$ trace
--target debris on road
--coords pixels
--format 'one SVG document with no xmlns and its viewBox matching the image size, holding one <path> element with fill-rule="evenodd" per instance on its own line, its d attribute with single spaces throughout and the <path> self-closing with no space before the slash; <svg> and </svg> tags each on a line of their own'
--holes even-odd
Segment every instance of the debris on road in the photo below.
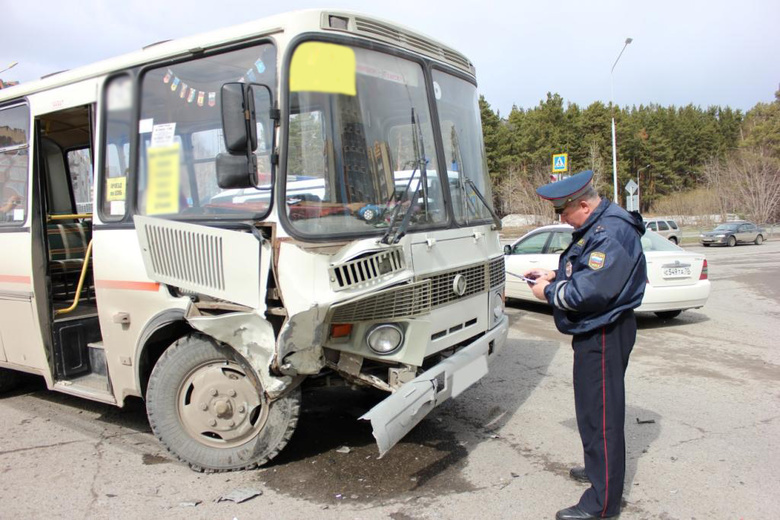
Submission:
<svg viewBox="0 0 780 520">
<path fill-rule="evenodd" d="M 346 454 L 351 452 L 351 449 L 347 446 L 343 446 L 337 449 L 336 448 L 336 452 Z"/>
<path fill-rule="evenodd" d="M 262 490 L 249 488 L 240 488 L 232 491 L 226 495 L 224 495 L 217 499 L 217 502 L 228 501 L 232 501 L 236 503 L 241 503 L 258 496 L 262 495 Z"/>
<path fill-rule="evenodd" d="M 637 425 L 638 424 L 655 424 L 655 420 L 653 419 L 641 420 L 638 418 L 636 418 Z"/>
</svg>

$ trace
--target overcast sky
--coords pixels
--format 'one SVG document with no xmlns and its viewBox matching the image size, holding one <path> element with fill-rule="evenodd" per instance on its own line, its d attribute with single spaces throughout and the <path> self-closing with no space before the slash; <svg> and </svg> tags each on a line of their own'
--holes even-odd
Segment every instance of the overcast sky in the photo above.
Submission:
<svg viewBox="0 0 780 520">
<path fill-rule="evenodd" d="M 160 0 L 80 0 L 73 2 L 58 0 L 3 0 L 2 29 L 0 33 L 0 69 L 17 60 L 17 67 L 0 75 L 5 80 L 29 81 L 49 73 L 78 66 L 130 52 L 154 42 L 186 36 L 290 10 L 315 7 L 336 7 L 355 10 L 398 22 L 440 40 L 467 55 L 476 65 L 480 92 L 505 117 L 514 105 L 524 108 L 535 106 L 549 92 L 558 93 L 567 101 L 586 106 L 595 101 L 610 101 L 610 77 L 614 80 L 614 101 L 622 106 L 655 103 L 663 105 L 719 105 L 748 110 L 758 102 L 771 102 L 780 85 L 780 0 L 657 0 L 653 1 L 617 0 L 480 1 L 442 0 L 332 0 L 327 2 L 296 0 L 271 1 L 221 0 L 164 1 Z M 611 76 L 610 71 L 628 36 L 633 38 Z"/>
</svg>

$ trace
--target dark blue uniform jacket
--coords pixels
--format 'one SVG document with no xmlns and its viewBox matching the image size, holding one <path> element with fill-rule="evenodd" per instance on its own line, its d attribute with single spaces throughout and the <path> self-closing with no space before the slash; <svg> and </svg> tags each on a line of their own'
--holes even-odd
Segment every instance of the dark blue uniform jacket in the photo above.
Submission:
<svg viewBox="0 0 780 520">
<path fill-rule="evenodd" d="M 641 216 L 635 212 L 631 213 L 603 198 L 600 203 L 582 227 L 574 231 L 571 243 L 561 256 L 555 280 L 545 288 L 545 296 L 554 309 L 554 320 L 559 331 L 566 334 L 579 334 L 597 329 L 615 321 L 624 311 L 638 307 L 643 297 L 647 279 L 645 259 L 640 239 L 645 230 Z"/>
</svg>

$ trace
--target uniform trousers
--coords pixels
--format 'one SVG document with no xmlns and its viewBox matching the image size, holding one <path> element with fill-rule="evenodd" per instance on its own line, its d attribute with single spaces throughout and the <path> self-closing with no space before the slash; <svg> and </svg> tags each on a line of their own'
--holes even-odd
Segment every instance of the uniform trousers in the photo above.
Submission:
<svg viewBox="0 0 780 520">
<path fill-rule="evenodd" d="M 585 471 L 592 485 L 582 496 L 578 504 L 581 509 L 591 514 L 604 517 L 614 516 L 620 512 L 625 473 L 625 440 L 624 433 L 625 411 L 625 395 L 624 376 L 636 337 L 636 322 L 633 310 L 628 310 L 620 315 L 617 321 L 586 333 L 574 335 L 572 345 L 574 353 L 573 380 L 577 423 L 583 447 Z"/>
</svg>

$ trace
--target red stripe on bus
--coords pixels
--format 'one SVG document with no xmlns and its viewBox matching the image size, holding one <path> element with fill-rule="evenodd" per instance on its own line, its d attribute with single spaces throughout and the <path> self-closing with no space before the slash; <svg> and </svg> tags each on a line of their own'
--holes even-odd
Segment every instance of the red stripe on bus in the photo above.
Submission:
<svg viewBox="0 0 780 520">
<path fill-rule="evenodd" d="M 109 280 L 96 280 L 95 284 L 96 288 L 105 289 L 130 290 L 158 292 L 160 284 L 156 282 L 137 282 L 131 281 Z"/>
<path fill-rule="evenodd" d="M 0 275 L 0 283 L 9 283 L 30 284 L 32 279 L 28 276 L 3 275 Z"/>
</svg>

